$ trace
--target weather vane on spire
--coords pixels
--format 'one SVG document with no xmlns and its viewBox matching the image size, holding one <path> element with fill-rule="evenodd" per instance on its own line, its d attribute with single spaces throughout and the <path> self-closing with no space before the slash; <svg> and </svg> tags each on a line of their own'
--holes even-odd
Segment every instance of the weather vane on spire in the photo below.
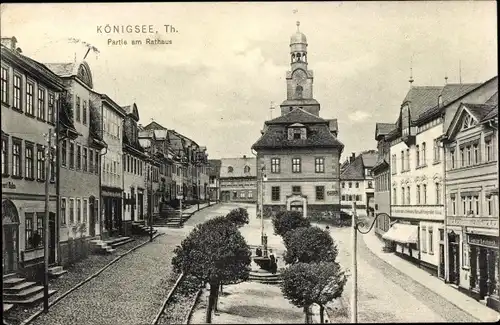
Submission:
<svg viewBox="0 0 500 325">
<path fill-rule="evenodd" d="M 301 31 L 299 30 L 300 22 L 301 21 L 298 21 L 296 22 L 297 28 L 297 32 Z"/>
</svg>

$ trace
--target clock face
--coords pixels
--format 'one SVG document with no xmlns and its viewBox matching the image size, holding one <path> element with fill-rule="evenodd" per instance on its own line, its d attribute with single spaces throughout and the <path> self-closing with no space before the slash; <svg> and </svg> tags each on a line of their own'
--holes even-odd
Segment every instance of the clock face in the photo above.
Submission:
<svg viewBox="0 0 500 325">
<path fill-rule="evenodd" d="M 296 82 L 298 84 L 302 84 L 307 80 L 307 76 L 305 72 L 302 70 L 296 70 L 293 74 L 293 78 Z"/>
</svg>

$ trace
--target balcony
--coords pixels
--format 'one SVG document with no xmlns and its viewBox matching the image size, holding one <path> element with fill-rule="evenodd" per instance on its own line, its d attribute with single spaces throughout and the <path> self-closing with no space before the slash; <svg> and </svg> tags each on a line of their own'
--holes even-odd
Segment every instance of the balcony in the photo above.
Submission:
<svg viewBox="0 0 500 325">
<path fill-rule="evenodd" d="M 499 225 L 499 222 L 498 218 L 492 217 L 481 217 L 459 216 L 448 216 L 446 219 L 447 225 L 454 226 L 477 227 L 483 228 L 498 229 Z"/>
<path fill-rule="evenodd" d="M 395 217 L 404 218 L 424 220 L 444 220 L 444 205 L 392 205 L 391 208 L 391 216 Z"/>
</svg>

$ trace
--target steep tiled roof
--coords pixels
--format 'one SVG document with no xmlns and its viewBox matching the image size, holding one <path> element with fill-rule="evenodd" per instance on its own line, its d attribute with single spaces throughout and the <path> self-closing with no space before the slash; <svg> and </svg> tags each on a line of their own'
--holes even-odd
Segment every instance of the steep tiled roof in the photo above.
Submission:
<svg viewBox="0 0 500 325">
<path fill-rule="evenodd" d="M 364 168 L 372 168 L 376 165 L 378 158 L 378 153 L 374 150 L 370 151 L 364 152 L 357 156 L 352 163 L 348 164 L 341 172 L 340 178 L 344 180 L 354 180 L 358 179 L 360 180 L 365 178 Z"/>
<path fill-rule="evenodd" d="M 264 122 L 268 125 L 275 124 L 283 124 L 302 123 L 306 124 L 317 123 L 328 123 L 328 121 L 321 118 L 317 116 L 303 110 L 299 108 L 295 108 L 290 112 L 271 120 Z"/>
<path fill-rule="evenodd" d="M 395 128 L 395 124 L 393 123 L 376 123 L 376 132 L 381 135 L 385 135 L 387 134 Z"/>
<path fill-rule="evenodd" d="M 363 166 L 366 168 L 372 168 L 376 163 L 378 158 L 378 154 L 376 150 L 372 150 L 374 151 L 364 152 L 361 155 L 363 162 Z"/>
<path fill-rule="evenodd" d="M 409 102 L 411 119 L 414 121 L 422 114 L 427 110 L 437 105 L 438 101 L 438 97 L 443 89 L 443 86 L 417 86 L 410 88 L 402 104 Z"/>
<path fill-rule="evenodd" d="M 498 114 L 498 109 L 497 105 L 477 104 L 472 104 L 464 103 L 464 105 L 468 111 L 472 114 L 477 121 L 481 122 L 481 121 L 489 119 L 495 116 L 495 113 Z"/>
<path fill-rule="evenodd" d="M 221 158 L 220 177 L 222 178 L 226 178 L 235 177 L 233 178 L 242 177 L 256 177 L 256 158 L 248 157 L 244 158 Z M 246 166 L 250 167 L 250 171 L 246 173 L 244 171 Z M 232 167 L 232 172 L 229 172 L 229 167 Z"/>
<path fill-rule="evenodd" d="M 492 97 L 485 102 L 485 104 L 492 105 L 498 105 L 498 92 L 496 92 Z"/>
<path fill-rule="evenodd" d="M 269 149 L 290 148 L 316 148 L 320 147 L 323 148 L 343 148 L 344 146 L 330 131 L 327 124 L 311 125 L 308 128 L 308 134 L 306 139 L 289 139 L 285 125 L 277 125 L 273 124 L 268 126 L 267 130 L 261 137 L 252 147 L 254 150 L 269 148 Z"/>
<path fill-rule="evenodd" d="M 362 156 L 357 156 L 354 161 L 347 165 L 343 171 L 341 171 L 340 178 L 342 180 L 363 180 L 364 178 L 364 172 L 363 161 L 361 157 Z"/>
<path fill-rule="evenodd" d="M 35 70 L 35 71 L 49 79 L 54 83 L 56 83 L 60 88 L 64 88 L 62 81 L 54 72 L 45 65 L 30 58 L 22 54 L 7 47 L 2 44 L 0 47 L 1 48 L 2 56 L 8 56 L 7 52 L 11 54 L 11 56 L 19 58 L 23 62 Z"/>
<path fill-rule="evenodd" d="M 208 160 L 209 164 L 209 176 L 214 176 L 218 177 L 220 175 L 221 161 L 220 159 L 210 159 Z"/>
<path fill-rule="evenodd" d="M 327 120 L 329 123 L 329 128 L 331 132 L 338 131 L 338 124 L 337 119 L 329 119 Z"/>
<path fill-rule="evenodd" d="M 73 76 L 77 74 L 78 64 L 74 62 L 70 63 L 45 63 L 46 66 L 53 72 L 61 77 L 69 77 Z"/>
<path fill-rule="evenodd" d="M 384 170 L 390 166 L 386 160 L 382 157 L 379 157 L 377 161 L 373 167 L 372 170 L 374 173 L 378 173 L 378 171 L 380 171 Z"/>
</svg>

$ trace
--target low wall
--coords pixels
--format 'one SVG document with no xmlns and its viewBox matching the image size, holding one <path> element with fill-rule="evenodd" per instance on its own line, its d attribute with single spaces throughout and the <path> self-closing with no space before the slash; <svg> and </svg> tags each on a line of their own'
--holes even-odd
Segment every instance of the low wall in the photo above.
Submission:
<svg viewBox="0 0 500 325">
<path fill-rule="evenodd" d="M 44 270 L 45 272 L 44 263 L 44 256 L 25 262 L 21 262 L 19 265 L 19 270 L 16 272 L 26 278 L 29 281 L 39 282 L 43 282 L 44 278 Z"/>
</svg>

